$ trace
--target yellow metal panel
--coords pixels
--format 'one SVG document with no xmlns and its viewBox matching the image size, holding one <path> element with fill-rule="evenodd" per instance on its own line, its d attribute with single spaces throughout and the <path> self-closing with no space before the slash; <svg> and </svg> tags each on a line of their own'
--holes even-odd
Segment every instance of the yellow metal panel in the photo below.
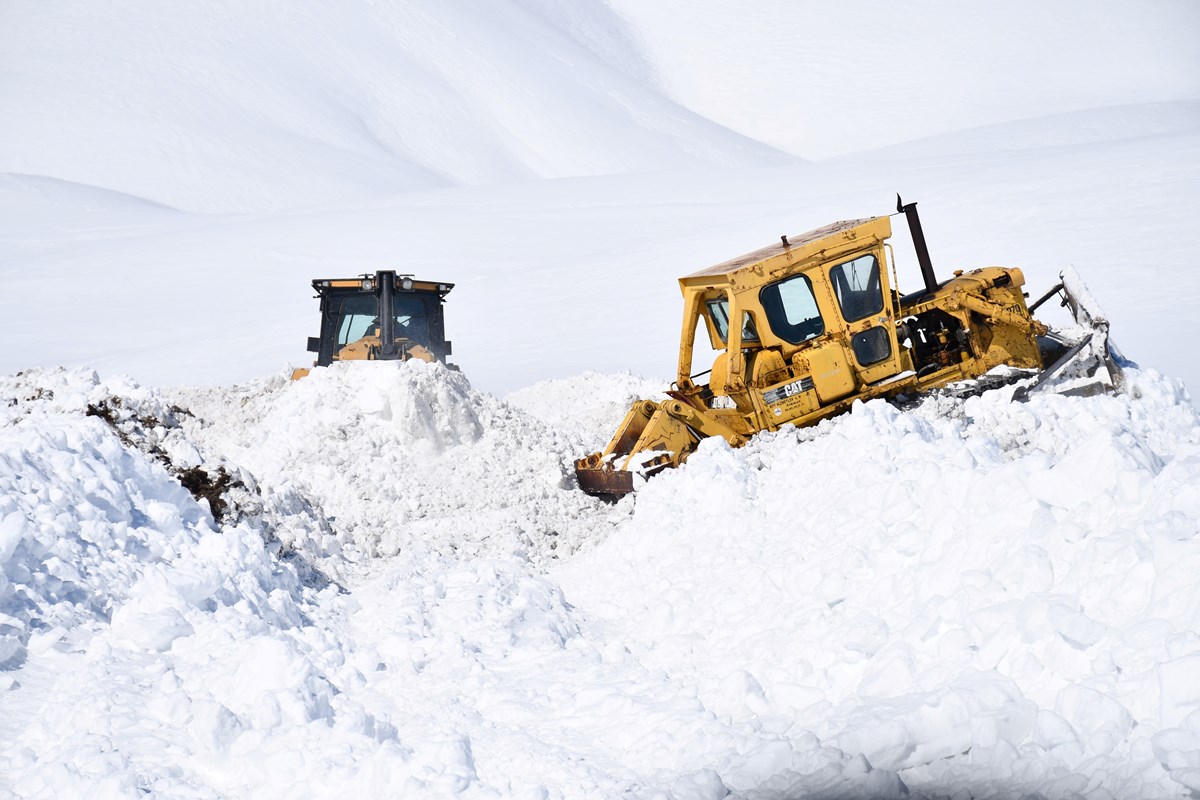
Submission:
<svg viewBox="0 0 1200 800">
<path fill-rule="evenodd" d="M 832 342 L 811 349 L 806 355 L 814 386 L 819 399 L 823 405 L 851 394 L 856 388 L 855 376 L 848 362 L 845 348 L 838 342 Z"/>
</svg>

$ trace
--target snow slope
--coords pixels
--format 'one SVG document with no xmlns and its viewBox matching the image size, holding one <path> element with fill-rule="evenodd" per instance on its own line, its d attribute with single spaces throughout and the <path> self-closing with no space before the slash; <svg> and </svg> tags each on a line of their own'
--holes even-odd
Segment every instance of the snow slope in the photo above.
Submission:
<svg viewBox="0 0 1200 800">
<path fill-rule="evenodd" d="M 1196 99 L 1200 94 L 1200 54 L 1194 44 L 1200 25 L 1200 8 L 1188 0 L 1162 0 L 1149 4 L 1117 0 L 1016 0 L 987 4 L 934 0 L 916 4 L 860 2 L 825 3 L 818 0 L 761 0 L 748 4 L 711 3 L 706 0 L 614 0 L 613 4 L 643 40 L 666 93 L 689 108 L 746 135 L 807 158 L 820 159 L 971 128 L 1112 106 Z"/>
<path fill-rule="evenodd" d="M 648 88 L 649 69 L 623 21 L 599 0 L 566 4 L 533 0 L 482 4 L 443 0 L 401 4 L 304 2 L 256 5 L 216 0 L 175 8 L 143 0 L 112 7 L 74 1 L 48 5 L 6 4 L 0 29 L 0 107 L 22 110 L 0 127 L 0 172 L 55 178 L 120 192 L 193 212 L 235 212 L 352 200 L 418 189 L 577 175 L 778 163 L 793 159 L 697 116 Z"/>
</svg>

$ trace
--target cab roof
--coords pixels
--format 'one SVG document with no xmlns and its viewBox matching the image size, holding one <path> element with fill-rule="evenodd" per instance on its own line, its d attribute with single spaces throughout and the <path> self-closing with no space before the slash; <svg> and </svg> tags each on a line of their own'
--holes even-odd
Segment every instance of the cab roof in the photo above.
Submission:
<svg viewBox="0 0 1200 800">
<path fill-rule="evenodd" d="M 863 248 L 888 238 L 891 234 L 890 218 L 885 216 L 839 221 L 796 236 L 787 236 L 786 240 L 720 263 L 679 279 L 682 286 L 701 286 L 717 284 L 762 284 L 763 275 L 774 275 L 790 266 L 814 259 L 835 258 L 847 252 Z"/>
<path fill-rule="evenodd" d="M 372 281 L 372 288 L 367 290 L 372 291 L 376 287 L 377 274 L 366 274 L 353 278 L 313 279 L 312 284 L 313 288 L 320 293 L 339 289 L 364 290 L 364 282 Z M 396 275 L 398 291 L 409 293 L 435 293 L 442 297 L 454 287 L 454 283 L 442 282 L 437 282 L 413 279 L 411 289 L 405 290 L 399 288 L 400 279 L 413 277 L 409 275 Z"/>
</svg>

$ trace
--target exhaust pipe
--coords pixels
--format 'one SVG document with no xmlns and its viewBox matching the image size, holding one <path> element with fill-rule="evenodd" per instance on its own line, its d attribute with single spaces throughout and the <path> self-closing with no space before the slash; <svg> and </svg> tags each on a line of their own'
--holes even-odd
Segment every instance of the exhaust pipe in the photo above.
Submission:
<svg viewBox="0 0 1200 800">
<path fill-rule="evenodd" d="M 897 212 L 905 214 L 912 238 L 926 290 L 931 293 L 937 290 L 939 284 L 934 274 L 927 246 L 916 207 L 918 203 L 903 204 L 901 197 L 897 193 Z"/>
<path fill-rule="evenodd" d="M 379 307 L 380 359 L 395 359 L 397 354 L 395 328 L 394 298 L 395 292 L 395 271 L 379 271 L 376 276 L 379 289 Z"/>
</svg>

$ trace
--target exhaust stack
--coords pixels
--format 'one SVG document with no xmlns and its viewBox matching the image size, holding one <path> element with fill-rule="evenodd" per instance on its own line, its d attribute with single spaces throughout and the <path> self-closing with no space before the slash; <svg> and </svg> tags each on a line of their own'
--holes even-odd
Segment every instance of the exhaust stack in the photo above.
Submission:
<svg viewBox="0 0 1200 800">
<path fill-rule="evenodd" d="M 897 193 L 897 211 L 905 214 L 927 292 L 934 292 L 938 287 L 939 283 L 935 277 L 923 231 L 916 207 L 918 203 L 903 204 L 901 197 Z"/>
<path fill-rule="evenodd" d="M 376 276 L 377 284 L 379 288 L 379 316 L 380 356 L 385 359 L 393 359 L 397 355 L 395 327 L 394 297 L 395 293 L 395 271 L 379 271 Z"/>
</svg>

